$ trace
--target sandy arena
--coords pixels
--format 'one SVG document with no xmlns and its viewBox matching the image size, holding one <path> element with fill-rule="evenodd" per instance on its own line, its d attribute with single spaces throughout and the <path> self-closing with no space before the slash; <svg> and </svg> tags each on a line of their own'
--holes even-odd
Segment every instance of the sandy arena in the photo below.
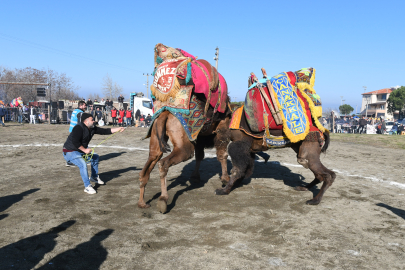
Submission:
<svg viewBox="0 0 405 270">
<path fill-rule="evenodd" d="M 83 192 L 84 187 L 77 167 L 66 167 L 62 154 L 62 146 L 68 135 L 68 125 L 18 125 L 11 123 L 9 127 L 0 129 L 0 269 L 239 269 L 403 269 L 405 262 L 404 252 L 405 244 L 405 191 L 404 150 L 332 141 L 326 155 L 320 156 L 323 164 L 337 173 L 336 179 L 319 206 L 309 206 L 304 203 L 319 191 L 319 187 L 311 192 L 297 192 L 291 187 L 313 181 L 313 174 L 298 164 L 294 152 L 290 148 L 266 152 L 271 155 L 269 164 L 257 159 L 252 178 L 246 179 L 227 196 L 217 196 L 213 192 L 222 185 L 219 179 L 220 167 L 213 150 L 208 150 L 200 169 L 202 181 L 200 185 L 191 185 L 188 179 L 195 165 L 194 159 L 170 168 L 168 176 L 168 191 L 170 196 L 167 215 L 157 212 L 156 203 L 161 190 L 157 167 L 153 171 L 146 189 L 145 200 L 153 206 L 148 209 L 138 209 L 139 183 L 138 174 L 147 159 L 149 140 L 140 140 L 146 134 L 146 128 L 128 128 L 125 132 L 116 135 L 95 150 L 101 156 L 100 177 L 107 185 L 97 187 L 98 194 L 90 195 Z M 105 136 L 96 135 L 90 144 L 94 146 L 103 140 Z M 232 168 L 229 160 L 228 171 Z"/>
</svg>

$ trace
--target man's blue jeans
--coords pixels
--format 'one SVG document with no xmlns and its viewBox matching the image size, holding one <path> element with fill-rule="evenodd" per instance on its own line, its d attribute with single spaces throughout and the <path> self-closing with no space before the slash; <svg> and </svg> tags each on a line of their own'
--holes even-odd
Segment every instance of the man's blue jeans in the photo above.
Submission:
<svg viewBox="0 0 405 270">
<path fill-rule="evenodd" d="M 127 118 L 126 120 L 127 122 L 127 126 L 131 126 L 131 118 Z"/>
<path fill-rule="evenodd" d="M 23 117 L 24 116 L 20 115 L 18 117 L 18 123 L 22 123 L 23 121 Z"/>
<path fill-rule="evenodd" d="M 82 158 L 82 153 L 78 151 L 75 151 L 71 152 L 64 152 L 63 155 L 64 159 L 68 162 L 72 163 L 78 167 L 79 167 L 81 176 L 85 187 L 87 187 L 91 185 L 88 174 L 87 165 L 86 161 Z M 92 158 L 90 162 L 91 162 L 91 176 L 96 179 L 97 179 L 98 173 L 99 155 L 98 155 L 94 153 Z"/>
</svg>

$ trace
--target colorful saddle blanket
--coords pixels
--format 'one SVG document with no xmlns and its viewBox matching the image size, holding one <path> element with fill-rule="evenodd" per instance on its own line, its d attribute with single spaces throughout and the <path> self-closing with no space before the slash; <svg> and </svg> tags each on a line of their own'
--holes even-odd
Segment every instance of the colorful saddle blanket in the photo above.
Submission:
<svg viewBox="0 0 405 270">
<path fill-rule="evenodd" d="M 267 79 L 263 79 L 251 86 L 246 96 L 245 105 L 243 109 L 249 128 L 252 132 L 264 132 L 267 125 L 269 129 L 276 129 L 283 130 L 284 135 L 293 143 L 304 139 L 314 124 L 321 132 L 325 132 L 324 127 L 319 123 L 318 119 L 322 114 L 322 109 L 320 99 L 313 88 L 315 77 L 315 69 L 311 68 L 307 68 L 294 72 L 284 72 L 270 78 L 271 86 L 267 86 Z M 269 108 L 258 87 L 262 87 L 269 100 L 270 100 L 269 87 L 276 98 L 277 105 L 280 110 L 280 114 L 283 121 L 283 125 L 277 125 L 272 116 Z"/>
<path fill-rule="evenodd" d="M 167 110 L 175 116 L 179 120 L 183 127 L 190 141 L 195 141 L 198 135 L 203 128 L 205 123 L 206 123 L 207 119 L 204 114 L 205 103 L 200 100 L 194 95 L 192 95 L 189 104 L 188 111 L 187 113 L 183 112 L 179 112 L 178 110 L 167 107 L 163 107 L 154 113 L 146 138 L 150 137 L 152 127 L 154 122 L 162 112 Z"/>
<path fill-rule="evenodd" d="M 196 60 L 196 57 L 180 49 L 175 49 L 159 43 L 155 47 L 155 61 L 154 80 L 150 90 L 157 100 L 164 102 L 171 98 L 174 99 L 181 88 L 177 78 L 185 79 L 187 85 L 191 79 L 194 86 L 194 92 L 204 94 L 206 98 L 214 109 L 214 112 L 218 111 L 222 113 L 225 112 L 227 104 L 227 85 L 225 80 L 221 74 L 205 60 Z M 165 104 L 169 107 L 175 108 L 170 101 Z"/>
</svg>

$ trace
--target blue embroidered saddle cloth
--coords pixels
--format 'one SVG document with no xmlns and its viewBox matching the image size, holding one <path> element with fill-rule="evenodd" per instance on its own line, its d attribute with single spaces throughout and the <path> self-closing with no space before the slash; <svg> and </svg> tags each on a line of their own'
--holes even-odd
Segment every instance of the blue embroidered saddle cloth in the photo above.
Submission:
<svg viewBox="0 0 405 270">
<path fill-rule="evenodd" d="M 152 127 L 154 122 L 163 111 L 168 111 L 174 115 L 180 122 L 182 126 L 190 141 L 195 141 L 198 135 L 204 126 L 207 119 L 204 115 L 205 103 L 200 100 L 193 94 L 191 97 L 189 104 L 189 111 L 180 111 L 170 107 L 164 107 L 158 110 L 153 116 L 146 138 L 150 137 Z"/>
</svg>

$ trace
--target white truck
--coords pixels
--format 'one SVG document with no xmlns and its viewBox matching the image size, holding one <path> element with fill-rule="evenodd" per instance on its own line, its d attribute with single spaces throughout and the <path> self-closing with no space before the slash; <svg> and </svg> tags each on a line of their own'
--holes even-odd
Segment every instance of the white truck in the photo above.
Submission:
<svg viewBox="0 0 405 270">
<path fill-rule="evenodd" d="M 151 99 L 144 97 L 144 94 L 141 92 L 135 93 L 137 92 L 132 92 L 130 96 L 130 107 L 132 108 L 134 116 L 138 109 L 140 110 L 141 114 L 145 115 L 145 117 L 149 114 L 153 117 L 153 113 L 152 109 L 153 107 Z"/>
</svg>

